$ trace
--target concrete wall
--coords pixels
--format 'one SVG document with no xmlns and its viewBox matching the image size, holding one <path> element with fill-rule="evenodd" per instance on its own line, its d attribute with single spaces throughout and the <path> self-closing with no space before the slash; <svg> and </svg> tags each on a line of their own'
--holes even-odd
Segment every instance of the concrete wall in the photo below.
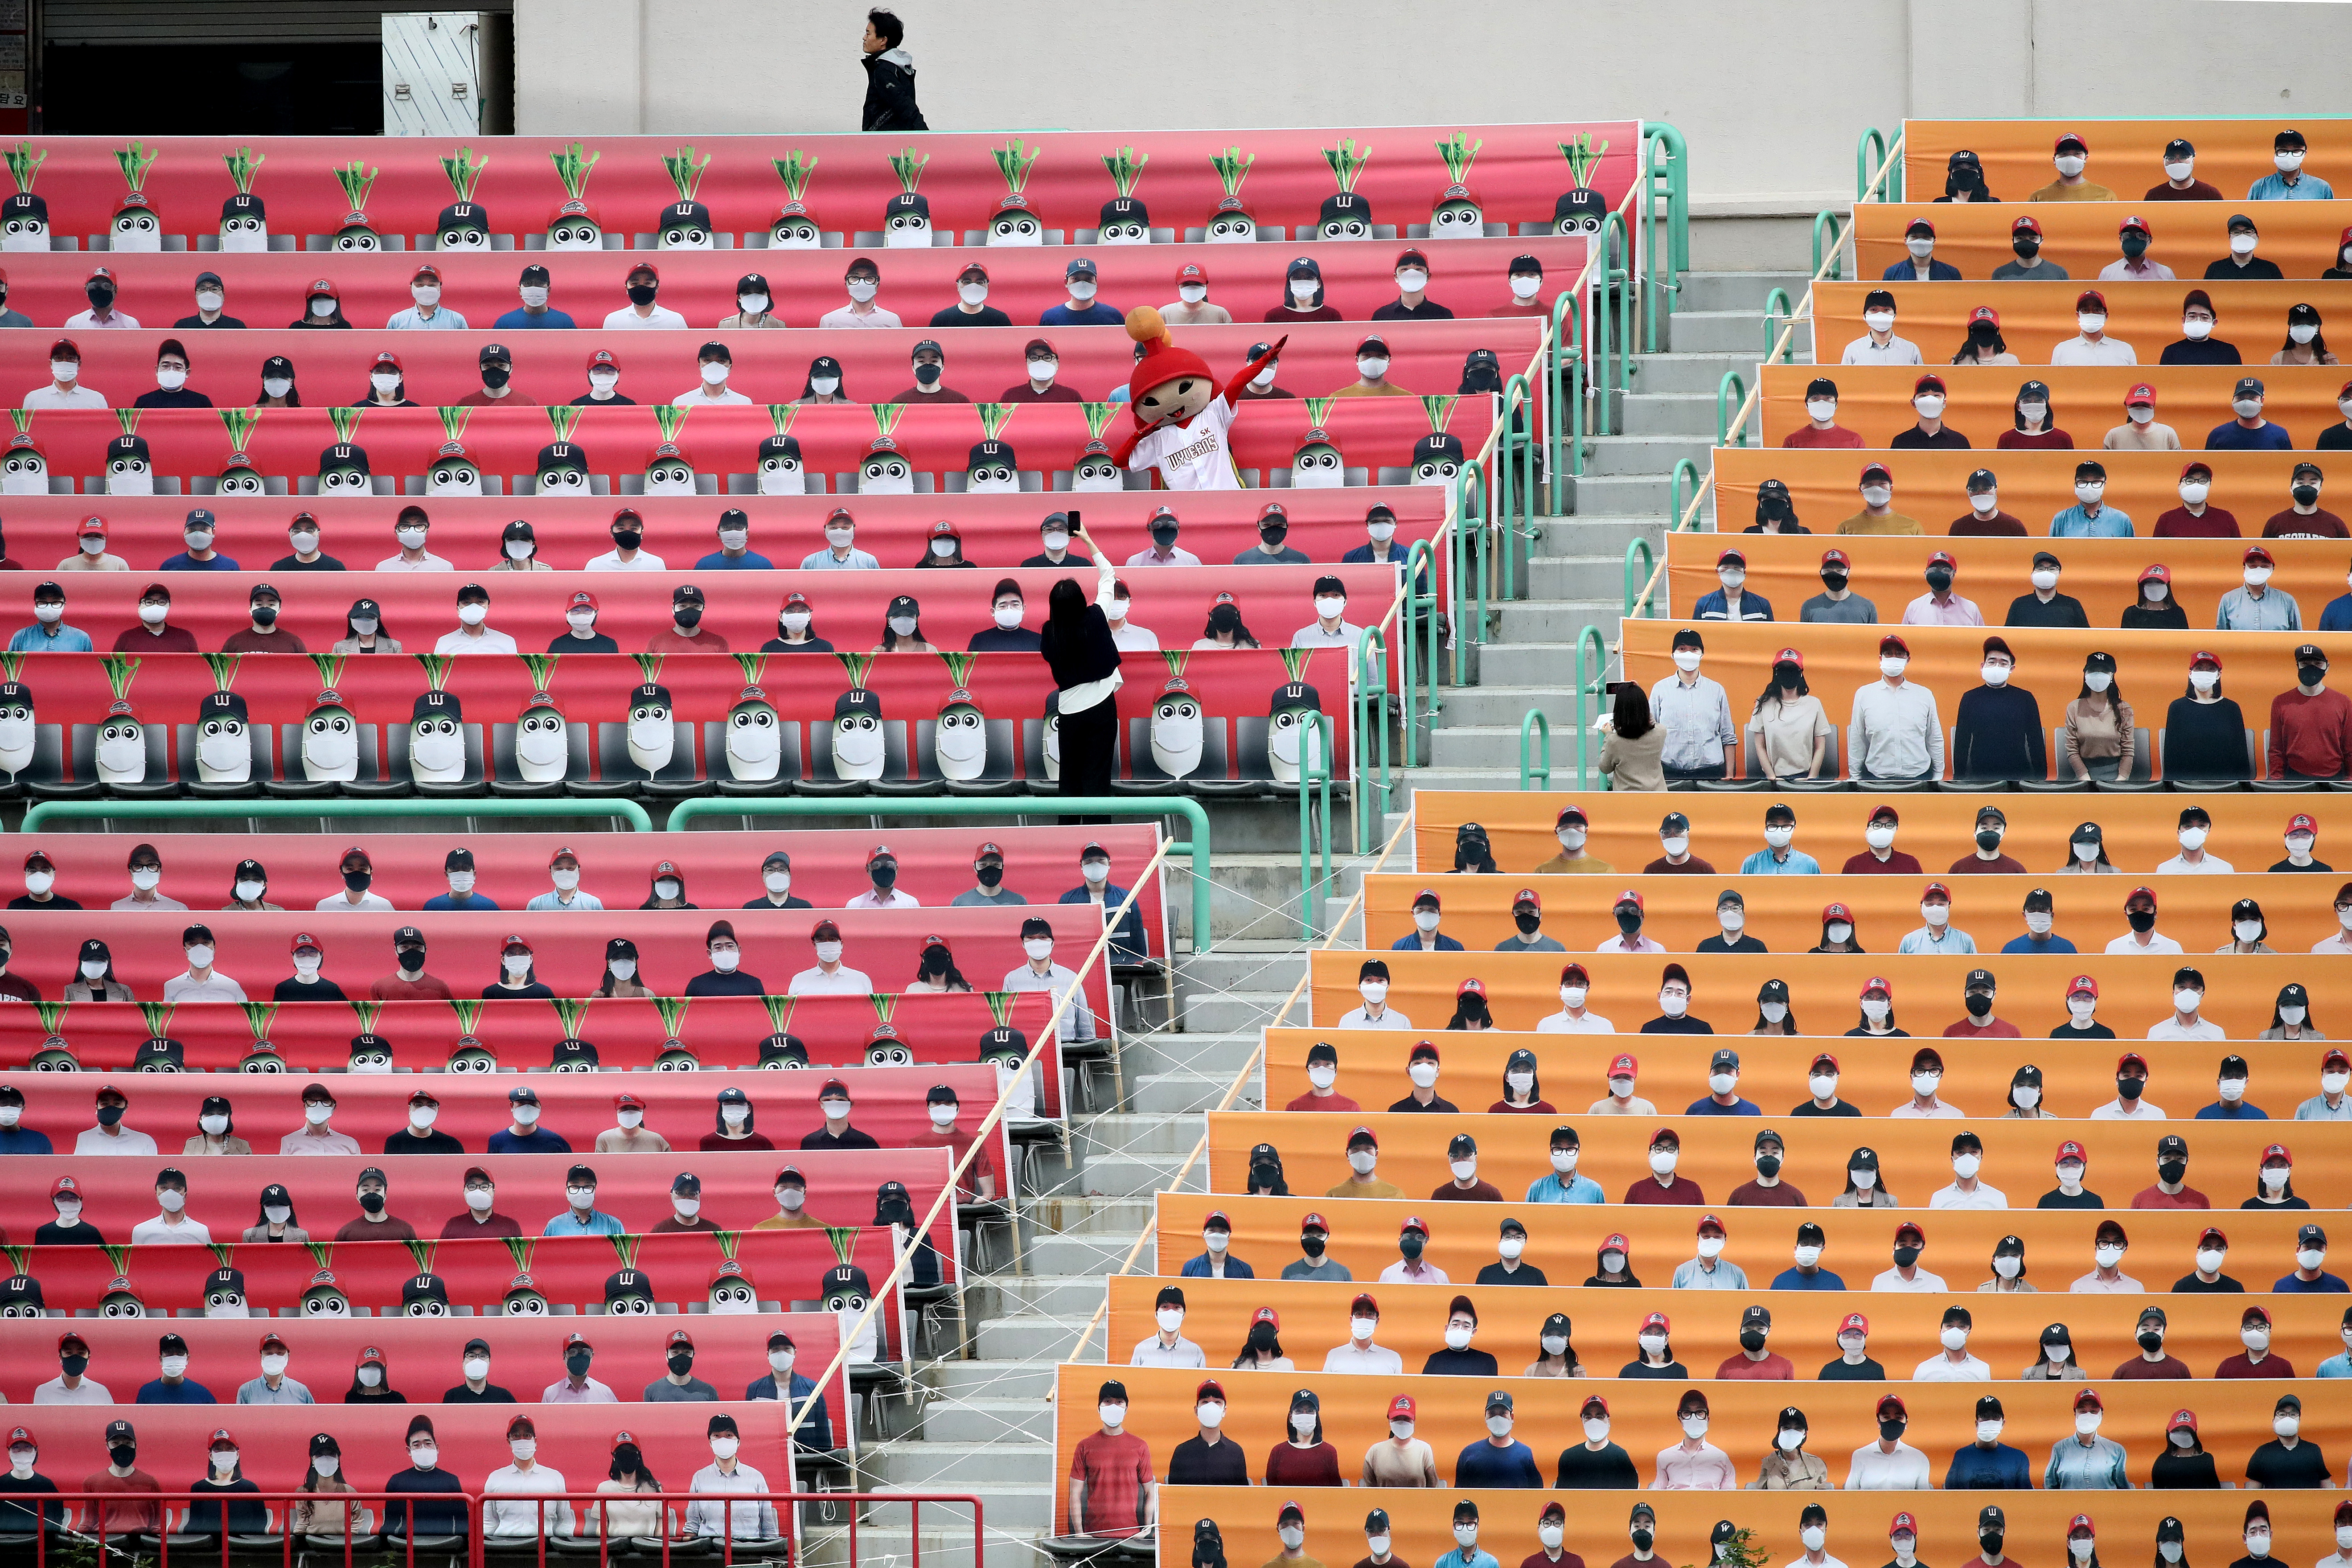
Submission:
<svg viewBox="0 0 2352 1568">
<path fill-rule="evenodd" d="M 1665 5 L 1392 0 L 1193 0 L 1156 7 L 1124 0 L 898 0 L 928 121 L 939 130 L 1197 128 L 1637 118 L 1672 121 L 1688 137 L 1702 211 L 1798 211 L 1852 195 L 1855 139 L 1865 125 L 1892 130 L 1905 116 L 2254 115 L 2308 119 L 2352 112 L 2352 5 L 2252 0 L 1676 0 Z M 856 130 L 865 79 L 856 63 L 864 0 L 516 0 L 518 131 L 530 134 L 829 132 Z"/>
</svg>

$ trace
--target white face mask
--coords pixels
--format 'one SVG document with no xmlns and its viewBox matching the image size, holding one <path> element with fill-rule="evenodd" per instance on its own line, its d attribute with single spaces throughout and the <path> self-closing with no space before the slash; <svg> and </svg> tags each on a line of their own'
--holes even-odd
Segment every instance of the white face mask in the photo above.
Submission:
<svg viewBox="0 0 2352 1568">
<path fill-rule="evenodd" d="M 1104 1427 L 1116 1429 L 1123 1425 L 1128 1406 L 1123 1403 L 1107 1403 L 1098 1404 L 1098 1419 Z"/>
<path fill-rule="evenodd" d="M 1208 290 L 1205 285 L 1198 284 L 1187 284 L 1180 286 L 1180 298 L 1186 305 L 1196 305 L 1204 300 Z"/>
<path fill-rule="evenodd" d="M 2077 321 L 2079 330 L 2086 338 L 2103 332 L 2107 317 L 2104 312 L 2078 312 Z"/>
<path fill-rule="evenodd" d="M 1696 1240 L 1696 1249 L 1698 1257 L 1708 1259 L 1718 1258 L 1725 1248 L 1725 1237 L 1703 1236 Z"/>
<path fill-rule="evenodd" d="M 1927 394 L 1914 398 L 1914 407 L 1922 418 L 1939 418 L 1946 405 L 1947 400 L 1943 395 Z"/>
<path fill-rule="evenodd" d="M 1834 399 L 1814 399 L 1808 401 L 1805 406 L 1809 418 L 1818 423 L 1826 423 L 1832 420 L 1838 405 Z"/>
<path fill-rule="evenodd" d="M 1291 279 L 1288 283 L 1288 291 L 1294 300 L 1303 303 L 1311 300 L 1320 289 L 1320 284 L 1313 279 Z"/>
<path fill-rule="evenodd" d="M 1386 358 L 1373 356 L 1360 359 L 1356 362 L 1360 379 L 1369 382 L 1377 382 L 1384 376 L 1390 363 Z"/>
<path fill-rule="evenodd" d="M 1677 649 L 1672 655 L 1673 661 L 1678 669 L 1687 672 L 1696 671 L 1702 662 L 1703 655 L 1699 651 L 1692 649 Z"/>
<path fill-rule="evenodd" d="M 1423 1060 L 1412 1063 L 1408 1068 L 1409 1079 L 1418 1088 L 1427 1089 L 1433 1087 L 1439 1076 L 1439 1068 L 1436 1063 Z"/>
<path fill-rule="evenodd" d="M 1921 1098 L 1933 1098 L 1940 1086 L 1940 1075 L 1922 1072 L 1912 1075 L 1910 1082 L 1916 1095 Z"/>
<path fill-rule="evenodd" d="M 1881 998 L 1866 998 L 1860 1001 L 1861 1015 L 1874 1024 L 1885 1021 L 1891 1009 L 1889 1002 Z"/>
<path fill-rule="evenodd" d="M 1776 850 L 1788 847 L 1793 839 L 1794 827 L 1790 826 L 1767 826 L 1763 831 L 1768 847 Z"/>
<path fill-rule="evenodd" d="M 2104 495 L 2104 482 L 2084 482 L 2074 485 L 2074 490 L 2078 501 L 2086 506 L 2099 504 Z"/>
<path fill-rule="evenodd" d="M 2246 1327 L 2241 1330 L 2241 1340 L 2250 1350 L 2266 1351 L 2271 1340 L 2271 1331 L 2267 1328 Z"/>
<path fill-rule="evenodd" d="M 331 1119 L 334 1108 L 331 1102 L 311 1101 L 304 1104 L 302 1110 L 307 1121 L 313 1126 L 322 1125 Z"/>
<path fill-rule="evenodd" d="M 1024 956 L 1033 962 L 1050 961 L 1054 949 L 1053 940 L 1045 938 L 1025 939 L 1022 944 Z M 1386 992 L 1385 984 L 1381 984 L 1379 996 L 1367 995 L 1367 1000 L 1378 1000 L 1384 996 Z"/>
<path fill-rule="evenodd" d="M 1318 618 L 1325 620 L 1339 620 L 1342 616 L 1346 606 L 1345 597 L 1324 595 L 1314 598 L 1314 609 Z"/>
<path fill-rule="evenodd" d="M 1901 679 L 1907 667 L 1907 658 L 1900 656 L 1886 656 L 1878 660 L 1878 666 L 1883 676 L 1890 680 Z M 1884 831 L 1887 841 L 1891 843 L 1893 836 L 1893 829 L 1871 829 L 1866 831 L 1866 837 Z"/>
<path fill-rule="evenodd" d="M 977 306 L 984 303 L 988 291 L 987 284 L 965 283 L 958 286 L 957 291 L 960 299 L 964 304 Z"/>
<path fill-rule="evenodd" d="M 1923 237 L 1906 239 L 1906 249 L 1914 258 L 1923 260 L 1929 258 L 1934 247 L 1934 240 Z"/>
<path fill-rule="evenodd" d="M 1635 1087 L 1635 1079 L 1629 1078 L 1613 1078 L 1609 1080 L 1609 1089 L 1612 1095 L 1620 1100 L 1628 1100 L 1633 1096 Z"/>
<path fill-rule="evenodd" d="M 1466 1349 L 1473 1336 L 1474 1331 L 1465 1325 L 1449 1324 L 1444 1331 L 1444 1340 L 1448 1349 L 1458 1351 Z"/>
<path fill-rule="evenodd" d="M 2074 1426 L 2078 1434 L 2086 1436 L 2094 1434 L 2100 1428 L 2103 1417 L 2099 1412 L 2079 1412 L 2074 1418 Z M 2083 1544 L 2087 1550 L 2087 1543 L 2073 1543 L 2069 1545 Z"/>
<path fill-rule="evenodd" d="M 1650 1169 L 1656 1174 L 1662 1176 L 1670 1175 L 1675 1170 L 1678 1163 L 1678 1150 L 1671 1148 L 1653 1148 L 1647 1155 Z"/>
<path fill-rule="evenodd" d="M 2249 565 L 2243 568 L 2242 576 L 2248 586 L 2258 586 L 2265 584 L 2271 578 L 2274 569 L 2269 566 Z"/>
<path fill-rule="evenodd" d="M 1703 1439 L 1709 1427 L 1709 1417 L 1695 1415 L 1681 1417 L 1680 1425 L 1687 1439 L 1696 1440 Z"/>
<path fill-rule="evenodd" d="M 1319 1090 L 1328 1091 L 1337 1080 L 1337 1067 L 1327 1063 L 1319 1063 L 1309 1066 L 1307 1072 L 1310 1083 Z"/>
<path fill-rule="evenodd" d="M 740 1447 L 740 1438 L 730 1436 L 721 1436 L 709 1438 L 709 1448 L 715 1459 L 724 1460 L 735 1458 Z"/>
<path fill-rule="evenodd" d="M 1155 1311 L 1155 1321 L 1161 1331 L 1174 1333 L 1180 1330 L 1185 1314 L 1183 1309 L 1173 1307 L 1161 1307 Z"/>
<path fill-rule="evenodd" d="M 1424 932 L 1434 931 L 1440 924 L 1440 913 L 1434 910 L 1416 910 L 1413 917 L 1416 929 Z"/>
<path fill-rule="evenodd" d="M 1385 981 L 1363 981 L 1358 988 L 1363 1002 L 1370 1006 L 1383 1005 L 1389 991 L 1389 983 Z"/>
<path fill-rule="evenodd" d="M 1998 510 L 1998 491 L 1970 493 L 1969 500 L 1972 510 L 1980 516 L 1989 516 Z"/>
<path fill-rule="evenodd" d="M 2086 164 L 2086 157 L 2080 153 L 2056 155 L 2053 161 L 2059 174 L 2067 178 L 2073 178 L 2081 174 Z"/>
<path fill-rule="evenodd" d="M 1278 1537 L 1286 1549 L 1297 1551 L 1303 1543 L 1305 1531 L 1302 1527 L 1285 1525 L 1278 1531 Z"/>
<path fill-rule="evenodd" d="M 1368 1149 L 1350 1150 L 1348 1157 L 1349 1166 L 1360 1177 L 1368 1175 L 1375 1169 L 1377 1163 L 1377 1152 Z"/>
<path fill-rule="evenodd" d="M 1688 853 L 1690 841 L 1687 836 L 1679 834 L 1660 838 L 1661 849 L 1667 857 L 1677 858 Z M 1696 656 L 1692 656 L 1694 664 L 1696 664 Z"/>
<path fill-rule="evenodd" d="M 1681 1017 L 1686 1013 L 1689 1000 L 1688 994 L 1675 990 L 1664 990 L 1659 994 L 1659 1004 L 1662 1013 L 1668 1017 Z"/>
<path fill-rule="evenodd" d="M 1377 1318 L 1355 1317 L 1350 1320 L 1351 1339 L 1358 1342 L 1370 1342 L 1377 1328 Z"/>
<path fill-rule="evenodd" d="M 1859 1192 L 1868 1192 L 1874 1189 L 1878 1175 L 1875 1169 L 1850 1168 L 1848 1173 L 1850 1183 Z"/>
<path fill-rule="evenodd" d="M 289 1356 L 283 1353 L 265 1354 L 260 1357 L 260 1368 L 265 1376 L 278 1376 L 284 1373 L 289 1363 Z"/>
<path fill-rule="evenodd" d="M 1875 310 L 1864 312 L 1865 326 L 1873 332 L 1886 332 L 1891 331 L 1895 322 L 1895 315 L 1893 311 Z"/>
<path fill-rule="evenodd" d="M 2260 417 L 2263 407 L 2263 400 L 2255 398 L 2234 400 L 2231 405 L 2234 413 L 2242 418 L 2252 419 Z"/>
<path fill-rule="evenodd" d="M 1525 300 L 1534 298 L 1541 287 L 1541 277 L 1526 275 L 1512 275 L 1507 281 L 1514 300 Z"/>
<path fill-rule="evenodd" d="M 1819 1526 L 1809 1526 L 1801 1531 L 1801 1540 L 1807 1552 L 1819 1552 L 1822 1550 L 1826 1541 L 1826 1531 Z"/>
<path fill-rule="evenodd" d="M 1950 911 L 1948 904 L 1931 901 L 1921 904 L 1920 909 L 1923 920 L 1931 927 L 1941 927 L 1948 922 Z M 2000 684 L 1997 681 L 1989 681 L 1988 684 Z"/>
<path fill-rule="evenodd" d="M 1554 1171 L 1562 1175 L 1573 1174 L 1579 1162 L 1580 1151 L 1577 1149 L 1567 1149 L 1554 1148 L 1549 1152 L 1549 1160 Z"/>
<path fill-rule="evenodd" d="M 1419 292 L 1425 289 L 1429 279 L 1426 271 L 1415 268 L 1406 268 L 1399 271 L 1395 276 L 1397 284 L 1401 291 L 1407 293 Z"/>
<path fill-rule="evenodd" d="M 594 1187 L 566 1187 L 567 1201 L 572 1208 L 585 1210 L 593 1207 L 595 1191 Z"/>
<path fill-rule="evenodd" d="M 878 292 L 878 282 L 871 280 L 854 279 L 847 281 L 845 287 L 849 297 L 854 302 L 862 304 L 871 301 Z"/>
<path fill-rule="evenodd" d="M 2274 164 L 2282 173 L 2292 173 L 2299 170 L 2305 161 L 2305 153 L 2299 151 L 2279 151 L 2274 153 Z"/>
</svg>

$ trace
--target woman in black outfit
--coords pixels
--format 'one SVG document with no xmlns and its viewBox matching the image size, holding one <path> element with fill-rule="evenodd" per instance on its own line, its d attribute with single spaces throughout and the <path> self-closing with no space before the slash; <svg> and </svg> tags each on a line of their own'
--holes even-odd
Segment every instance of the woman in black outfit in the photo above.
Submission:
<svg viewBox="0 0 2352 1568">
<path fill-rule="evenodd" d="M 1091 544 L 1075 510 L 1070 517 L 1073 547 L 1094 559 L 1098 571 L 1093 604 L 1088 604 L 1076 578 L 1064 577 L 1052 585 L 1040 650 L 1056 684 L 1060 750 L 1060 794 L 1066 797 L 1106 797 L 1110 795 L 1118 726 L 1116 691 L 1122 683 L 1119 654 L 1099 604 L 1113 593 L 1116 576 L 1108 552 Z"/>
<path fill-rule="evenodd" d="M 2172 701 L 2168 709 L 2161 760 L 2163 775 L 2169 779 L 2231 780 L 2252 777 L 2252 766 L 2247 753 L 2244 716 L 2238 703 L 2222 696 L 2220 664 L 2208 657 L 2192 660 L 2186 695 Z M 2200 690 L 2199 677 L 2207 677 Z"/>
</svg>

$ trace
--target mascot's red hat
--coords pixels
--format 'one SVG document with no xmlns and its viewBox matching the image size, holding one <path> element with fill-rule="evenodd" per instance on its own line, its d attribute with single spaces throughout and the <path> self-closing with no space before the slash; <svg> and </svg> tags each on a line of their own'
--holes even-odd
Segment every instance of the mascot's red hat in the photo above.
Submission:
<svg viewBox="0 0 2352 1568">
<path fill-rule="evenodd" d="M 1143 354 L 1134 366 L 1129 384 L 1131 409 L 1150 388 L 1187 375 L 1210 379 L 1210 368 L 1199 355 L 1176 346 L 1158 310 L 1144 305 L 1130 310 L 1125 319 L 1129 336 L 1143 345 Z"/>
</svg>

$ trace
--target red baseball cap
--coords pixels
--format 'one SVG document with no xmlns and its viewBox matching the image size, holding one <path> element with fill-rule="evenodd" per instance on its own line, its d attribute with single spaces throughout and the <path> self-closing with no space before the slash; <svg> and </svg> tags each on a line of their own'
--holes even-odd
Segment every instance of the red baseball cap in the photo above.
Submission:
<svg viewBox="0 0 2352 1568">
<path fill-rule="evenodd" d="M 2118 234 L 2137 230 L 2144 235 L 2152 236 L 2152 230 L 2145 218 L 2134 214 L 2126 217 L 2119 226 Z"/>
<path fill-rule="evenodd" d="M 1638 1076 L 1638 1059 L 1631 1053 L 1621 1053 L 1611 1062 L 1608 1077 L 1627 1076 Z"/>
<path fill-rule="evenodd" d="M 1851 568 L 1851 559 L 1847 552 L 1841 549 L 1832 548 L 1823 552 L 1821 563 L 1822 566 L 1835 565 L 1844 568 Z"/>
<path fill-rule="evenodd" d="M 1969 319 L 1969 325 L 1986 324 L 1998 328 L 2000 319 L 1997 312 L 1989 306 L 1979 306 L 1972 310 Z"/>
<path fill-rule="evenodd" d="M 2315 818 L 2308 815 L 2299 813 L 2293 816 L 2287 825 L 2285 831 L 2288 834 L 2302 832 L 2316 835 L 2317 826 Z"/>
<path fill-rule="evenodd" d="M 2126 395 L 2126 402 L 2127 406 L 2137 405 L 2154 405 L 2157 401 L 2156 391 L 2150 384 L 2141 383 L 2134 385 Z"/>
<path fill-rule="evenodd" d="M 2042 236 L 2043 232 L 2042 226 L 2034 216 L 2029 214 L 2019 216 L 2012 221 L 2011 230 L 2013 235 L 2021 232 L 2029 232 L 2038 237 Z"/>
<path fill-rule="evenodd" d="M 1654 1329 L 1670 1332 L 1670 1319 L 1662 1311 L 1654 1310 L 1646 1316 L 1640 1326 L 1644 1331 Z"/>
<path fill-rule="evenodd" d="M 1412 1395 L 1397 1394 L 1389 1404 L 1386 1418 L 1390 1420 L 1416 1420 L 1417 1405 Z"/>
<path fill-rule="evenodd" d="M 2095 977 L 2085 974 L 2074 976 L 2065 994 L 2069 997 L 2078 994 L 2087 994 L 2095 999 L 2099 993 L 2098 985 Z"/>
<path fill-rule="evenodd" d="M 1804 667 L 1804 658 L 1801 650 L 1794 647 L 1783 647 L 1775 656 L 1774 663 L 1792 663 L 1801 671 Z"/>
<path fill-rule="evenodd" d="M 1858 1310 L 1850 1313 L 1842 1321 L 1838 1332 L 1842 1334 L 1851 1331 L 1867 1334 L 1869 1326 L 1866 1317 Z"/>
<path fill-rule="evenodd" d="M 2053 1163 L 2071 1159 L 2087 1163 L 2086 1152 L 2082 1143 L 2076 1140 L 2069 1139 L 2063 1142 L 2058 1147 Z"/>
</svg>

